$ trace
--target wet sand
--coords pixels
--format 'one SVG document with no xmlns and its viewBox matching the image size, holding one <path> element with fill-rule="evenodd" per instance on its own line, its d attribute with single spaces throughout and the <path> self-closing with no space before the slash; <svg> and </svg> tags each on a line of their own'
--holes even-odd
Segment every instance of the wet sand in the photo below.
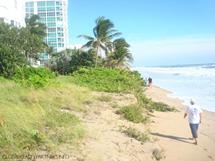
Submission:
<svg viewBox="0 0 215 161">
<path fill-rule="evenodd" d="M 156 86 L 152 86 L 146 90 L 146 95 L 154 100 L 154 101 L 161 102 L 168 104 L 168 105 L 176 107 L 180 112 L 157 112 L 153 113 L 154 117 L 153 118 L 153 122 L 151 126 L 151 131 L 152 135 L 158 138 L 157 144 L 164 149 L 166 157 L 165 160 L 168 161 L 208 161 L 215 160 L 215 113 L 213 112 L 204 111 L 203 114 L 202 124 L 200 124 L 199 132 L 198 145 L 194 145 L 191 139 L 191 134 L 187 119 L 183 119 L 183 115 L 186 107 L 181 100 L 176 98 L 168 97 L 169 91 L 163 89 Z"/>
</svg>

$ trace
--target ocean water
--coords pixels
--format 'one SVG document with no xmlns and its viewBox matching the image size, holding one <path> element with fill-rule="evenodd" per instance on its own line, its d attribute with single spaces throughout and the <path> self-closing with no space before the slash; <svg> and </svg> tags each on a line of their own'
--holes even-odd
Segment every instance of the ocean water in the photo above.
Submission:
<svg viewBox="0 0 215 161">
<path fill-rule="evenodd" d="M 135 70 L 138 70 L 141 74 L 143 78 L 146 78 L 151 77 L 153 80 L 153 84 L 159 86 L 172 92 L 170 95 L 172 97 L 177 97 L 183 100 L 185 105 L 189 104 L 189 101 L 191 98 L 194 99 L 197 104 L 202 108 L 206 110 L 215 112 L 215 64 L 204 64 L 200 65 L 192 65 L 180 66 L 158 67 L 145 67 L 135 68 Z"/>
</svg>

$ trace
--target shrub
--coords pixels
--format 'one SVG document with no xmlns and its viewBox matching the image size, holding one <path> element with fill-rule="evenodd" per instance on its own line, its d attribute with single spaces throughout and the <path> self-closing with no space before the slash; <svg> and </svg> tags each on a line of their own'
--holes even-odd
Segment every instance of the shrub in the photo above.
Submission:
<svg viewBox="0 0 215 161">
<path fill-rule="evenodd" d="M 166 112 L 175 112 L 179 111 L 177 109 L 166 104 L 161 102 L 155 102 L 145 96 L 142 90 L 137 90 L 136 92 L 135 90 L 135 95 L 138 101 L 138 106 L 141 107 L 142 107 L 146 109 L 153 112 L 155 109 L 155 111 Z"/>
<path fill-rule="evenodd" d="M 23 86 L 27 87 L 31 87 L 38 88 L 44 87 L 48 85 L 53 82 L 53 80 L 56 76 L 57 75 L 46 68 L 38 68 L 28 67 L 24 67 L 22 68 L 18 68 L 15 75 L 14 75 L 13 79 L 17 82 Z"/>
<path fill-rule="evenodd" d="M 99 91 L 112 92 L 131 92 L 135 89 L 137 88 L 141 88 L 144 83 L 144 82 L 139 75 L 133 72 L 129 71 L 116 69 L 100 68 L 81 68 L 81 69 L 77 71 L 72 74 L 73 78 L 73 81 L 77 84 L 88 87 L 93 90 Z"/>
<path fill-rule="evenodd" d="M 140 108 L 136 106 L 128 106 L 124 107 L 117 111 L 117 114 L 122 114 L 124 118 L 135 123 L 146 123 L 148 121 L 148 117 L 146 117 L 142 115 L 142 111 L 141 108 Z"/>
<path fill-rule="evenodd" d="M 168 105 L 164 103 L 160 102 L 151 102 L 151 108 L 156 111 L 167 112 L 176 112 L 179 110 L 175 109 L 177 108 L 171 107 Z"/>
<path fill-rule="evenodd" d="M 157 148 L 155 148 L 152 152 L 152 158 L 158 161 L 159 161 L 166 158 L 164 152 L 164 151 L 162 148 L 161 150 Z"/>
<path fill-rule="evenodd" d="M 53 55 L 50 66 L 52 70 L 56 71 L 60 74 L 66 75 L 71 73 L 77 70 L 82 67 L 90 67 L 94 66 L 95 62 L 93 53 L 90 51 L 86 52 L 81 50 L 73 49 L 67 49 L 65 50 L 60 52 Z"/>
<path fill-rule="evenodd" d="M 149 136 L 145 133 L 143 133 L 139 131 L 134 128 L 129 127 L 129 128 L 126 129 L 122 131 L 124 133 L 128 136 L 137 140 L 141 142 L 142 143 L 146 143 L 144 142 L 150 141 L 150 140 Z"/>
<path fill-rule="evenodd" d="M 0 75 L 6 77 L 6 78 L 10 78 L 14 75 L 16 70 L 18 66 L 22 66 L 26 64 L 26 61 L 24 56 L 21 52 L 17 52 L 16 48 L 5 46 L 0 43 Z"/>
</svg>

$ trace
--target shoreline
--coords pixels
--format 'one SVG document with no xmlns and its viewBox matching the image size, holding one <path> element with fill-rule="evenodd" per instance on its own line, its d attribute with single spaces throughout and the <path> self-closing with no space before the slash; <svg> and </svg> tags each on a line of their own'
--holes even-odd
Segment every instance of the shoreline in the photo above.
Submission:
<svg viewBox="0 0 215 161">
<path fill-rule="evenodd" d="M 188 161 L 192 160 L 199 161 L 210 161 L 215 160 L 215 150 L 214 152 L 215 144 L 215 113 L 213 112 L 203 111 L 203 117 L 202 124 L 200 124 L 199 133 L 199 143 L 197 146 L 193 144 L 191 139 L 190 141 L 191 134 L 187 119 L 183 119 L 183 115 L 186 107 L 181 99 L 177 98 L 168 97 L 169 91 L 158 86 L 152 86 L 146 89 L 146 96 L 150 98 L 154 101 L 161 102 L 165 103 L 178 109 L 180 112 L 153 112 L 154 117 L 152 118 L 153 122 L 152 124 L 151 131 L 152 135 L 158 139 L 158 144 L 164 149 L 166 157 L 165 161 Z"/>
<path fill-rule="evenodd" d="M 161 87 L 158 85 L 153 85 L 153 87 L 158 88 L 161 90 L 162 90 L 166 92 L 166 96 L 169 98 L 176 99 L 180 100 L 182 105 L 187 106 L 188 105 L 185 100 L 184 100 L 179 96 L 175 95 L 174 92 L 168 89 Z M 215 115 L 215 111 L 211 111 L 207 109 L 203 108 L 201 109 L 205 112 L 207 112 L 214 113 L 214 115 Z"/>
</svg>

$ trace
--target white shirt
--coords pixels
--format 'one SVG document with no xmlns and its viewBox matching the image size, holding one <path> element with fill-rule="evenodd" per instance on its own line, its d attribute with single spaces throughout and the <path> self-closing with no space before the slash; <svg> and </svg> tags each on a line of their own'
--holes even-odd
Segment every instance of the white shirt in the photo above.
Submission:
<svg viewBox="0 0 215 161">
<path fill-rule="evenodd" d="M 196 105 L 189 105 L 191 106 L 187 107 L 186 112 L 188 116 L 188 119 L 189 123 L 194 124 L 199 124 L 200 122 L 200 113 L 202 113 L 202 111 L 200 107 Z"/>
</svg>

